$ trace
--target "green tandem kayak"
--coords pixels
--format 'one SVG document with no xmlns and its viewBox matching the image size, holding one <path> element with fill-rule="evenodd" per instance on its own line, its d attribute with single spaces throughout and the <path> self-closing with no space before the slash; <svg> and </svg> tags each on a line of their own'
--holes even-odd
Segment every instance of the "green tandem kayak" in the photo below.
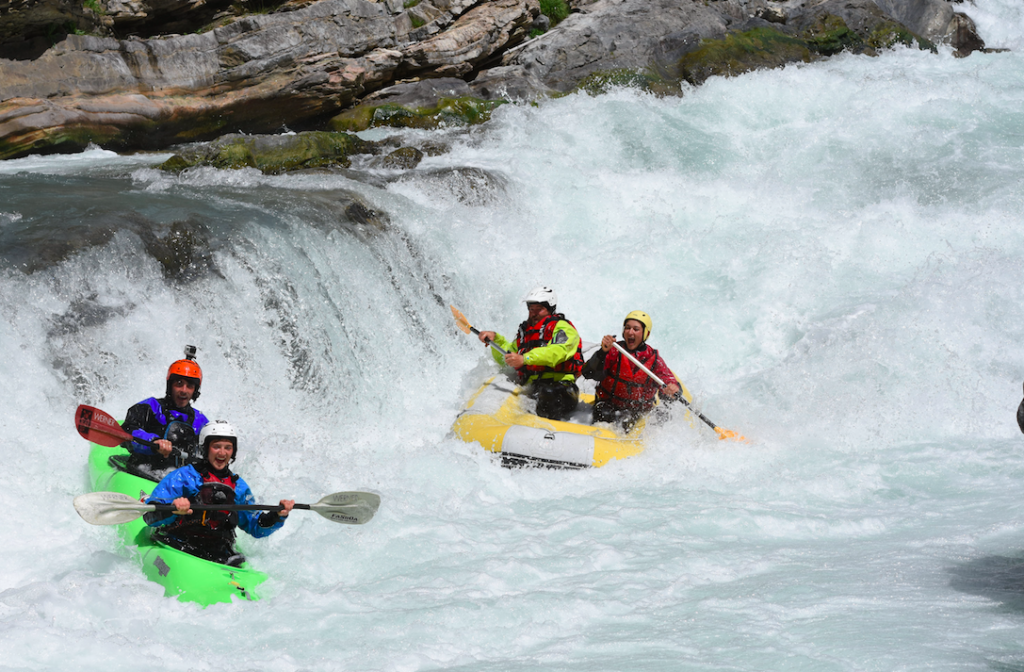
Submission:
<svg viewBox="0 0 1024 672">
<path fill-rule="evenodd" d="M 246 562 L 237 568 L 205 560 L 160 543 L 151 537 L 151 528 L 140 518 L 117 525 L 118 533 L 126 546 L 136 546 L 143 570 L 148 579 L 164 586 L 165 594 L 186 602 L 194 602 L 204 606 L 236 600 L 255 600 L 260 599 L 253 589 L 268 578 L 266 574 L 250 568 Z M 127 457 L 128 451 L 119 447 L 105 447 L 92 443 L 89 459 L 90 481 L 93 491 L 112 491 L 128 495 L 141 501 L 147 497 L 156 486 L 156 482 L 124 472 L 118 468 L 117 461 Z"/>
</svg>

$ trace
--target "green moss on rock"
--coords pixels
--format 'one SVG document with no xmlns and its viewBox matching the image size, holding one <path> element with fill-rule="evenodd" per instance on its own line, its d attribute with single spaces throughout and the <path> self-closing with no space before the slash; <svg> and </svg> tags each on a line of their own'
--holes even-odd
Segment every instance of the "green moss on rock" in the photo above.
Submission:
<svg viewBox="0 0 1024 672">
<path fill-rule="evenodd" d="M 865 41 L 871 48 L 880 49 L 892 48 L 898 44 L 910 47 L 915 45 L 920 49 L 936 52 L 937 48 L 935 44 L 928 40 L 918 36 L 899 24 L 891 21 L 884 21 L 877 25 Z"/>
<path fill-rule="evenodd" d="M 845 50 L 850 51 L 859 51 L 864 48 L 865 42 L 854 30 L 850 29 L 842 18 L 832 15 L 825 15 L 804 31 L 803 36 L 809 48 L 815 52 L 824 56 L 831 56 Z"/>
<path fill-rule="evenodd" d="M 48 129 L 44 132 L 34 133 L 10 137 L 0 140 L 0 160 L 15 158 L 34 153 L 64 153 L 84 150 L 91 144 L 116 147 L 120 146 L 123 135 L 123 130 L 108 126 L 67 126 L 56 129 Z"/>
<path fill-rule="evenodd" d="M 661 93 L 667 84 L 662 78 L 648 72 L 631 69 L 617 69 L 613 70 L 596 72 L 585 77 L 576 85 L 574 92 L 585 92 L 591 95 L 600 95 L 617 88 L 628 88 L 651 92 Z"/>
<path fill-rule="evenodd" d="M 179 154 L 175 154 L 157 167 L 160 169 L 169 172 L 178 173 L 190 167 L 192 165 Z"/>
<path fill-rule="evenodd" d="M 932 43 L 915 35 L 902 26 L 889 20 L 879 22 L 868 35 L 863 35 L 850 28 L 841 17 L 826 14 L 820 17 L 798 35 L 790 35 L 770 27 L 760 27 L 744 32 L 727 34 L 723 39 L 703 41 L 698 49 L 683 56 L 676 65 L 676 75 L 692 84 L 700 84 L 709 77 L 738 75 L 752 70 L 779 67 L 792 62 L 807 62 L 846 51 L 873 54 L 876 49 L 890 48 L 898 44 L 910 46 L 914 44 L 923 49 L 936 49 Z"/>
<path fill-rule="evenodd" d="M 422 151 L 412 147 L 402 147 L 393 151 L 382 159 L 381 158 L 379 166 L 383 168 L 392 169 L 410 170 L 416 167 L 422 160 L 424 155 Z"/>
<path fill-rule="evenodd" d="M 329 121 L 329 127 L 336 131 L 358 132 L 373 127 L 386 127 L 432 129 L 443 126 L 463 126 L 479 124 L 488 121 L 493 110 L 507 101 L 489 101 L 471 97 L 441 98 L 436 107 L 426 108 L 421 107 L 413 108 L 394 104 L 374 105 L 361 105 L 346 111 Z"/>
<path fill-rule="evenodd" d="M 169 159 L 158 167 L 163 170 L 174 172 L 197 166 L 209 166 L 224 169 L 255 168 L 266 174 L 276 174 L 295 170 L 331 166 L 350 166 L 350 155 L 374 151 L 372 145 L 354 135 L 346 133 L 318 132 L 309 132 L 295 135 L 273 136 L 255 136 L 229 135 L 210 143 L 187 149 Z"/>
<path fill-rule="evenodd" d="M 772 28 L 760 27 L 745 32 L 728 34 L 724 39 L 704 41 L 698 49 L 683 56 L 677 65 L 681 77 L 692 84 L 699 84 L 712 76 L 727 76 L 736 75 L 759 69 L 778 67 L 791 62 L 807 62 L 813 59 L 812 51 L 806 40 L 791 36 Z"/>
</svg>

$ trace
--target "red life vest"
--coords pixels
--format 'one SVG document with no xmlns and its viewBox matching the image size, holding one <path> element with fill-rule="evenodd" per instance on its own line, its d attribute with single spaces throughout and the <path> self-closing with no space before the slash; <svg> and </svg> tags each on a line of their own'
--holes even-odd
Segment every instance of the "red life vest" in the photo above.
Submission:
<svg viewBox="0 0 1024 672">
<path fill-rule="evenodd" d="M 659 387 L 651 378 L 616 349 L 612 349 L 606 355 L 604 368 L 605 374 L 596 392 L 597 400 L 610 402 L 613 407 L 618 408 L 646 412 L 652 408 Z M 659 352 L 645 343 L 635 351 L 630 353 L 647 368 L 653 371 Z"/>
<path fill-rule="evenodd" d="M 525 320 L 519 327 L 516 341 L 519 347 L 518 354 L 524 354 L 535 348 L 546 346 L 551 343 L 558 322 L 564 320 L 575 329 L 574 325 L 565 318 L 564 314 L 557 313 L 548 316 L 531 326 Z M 573 357 L 553 367 L 538 365 L 525 365 L 517 369 L 520 385 L 532 376 L 547 373 L 572 374 L 575 378 L 580 375 L 584 362 L 580 341 Z"/>
</svg>

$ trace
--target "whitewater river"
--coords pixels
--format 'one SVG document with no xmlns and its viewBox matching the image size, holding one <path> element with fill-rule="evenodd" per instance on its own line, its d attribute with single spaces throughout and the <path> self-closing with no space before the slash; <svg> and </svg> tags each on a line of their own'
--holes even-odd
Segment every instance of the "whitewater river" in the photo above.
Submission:
<svg viewBox="0 0 1024 672">
<path fill-rule="evenodd" d="M 676 100 L 625 92 L 501 108 L 487 127 L 436 133 L 450 148 L 405 174 L 374 171 L 265 177 L 250 171 L 197 170 L 175 178 L 151 168 L 168 155 L 121 156 L 103 151 L 0 162 L 0 365 L 4 467 L 0 482 L 0 668 L 7 670 L 420 671 L 879 670 L 1024 671 L 1024 439 L 1014 420 L 1024 377 L 1024 15 L 1013 0 L 964 3 L 989 45 L 1012 51 L 969 56 L 902 50 L 711 81 Z M 196 344 L 205 377 L 198 408 L 243 428 L 237 469 L 263 501 L 315 501 L 329 492 L 358 489 L 380 492 L 382 509 L 365 527 L 343 526 L 301 511 L 268 540 L 240 540 L 252 564 L 271 575 L 260 602 L 201 608 L 163 597 L 110 528 L 89 526 L 72 510 L 72 497 L 87 490 L 86 447 L 71 422 L 77 404 L 92 404 L 120 417 L 132 403 L 163 391 L 164 373 L 185 344 Z M 723 442 L 678 409 L 650 433 L 644 454 L 590 472 L 508 471 L 448 432 L 467 395 L 495 368 L 481 344 L 456 329 L 447 305 L 454 304 L 476 325 L 510 335 L 525 316 L 522 295 L 538 283 L 551 285 L 586 341 L 617 331 L 629 310 L 644 309 L 655 319 L 652 339 L 708 417 L 750 441 Z M 159 250 L 171 227 L 202 237 L 184 271 Z M 345 214 L 357 200 L 378 214 L 361 224 Z"/>
</svg>

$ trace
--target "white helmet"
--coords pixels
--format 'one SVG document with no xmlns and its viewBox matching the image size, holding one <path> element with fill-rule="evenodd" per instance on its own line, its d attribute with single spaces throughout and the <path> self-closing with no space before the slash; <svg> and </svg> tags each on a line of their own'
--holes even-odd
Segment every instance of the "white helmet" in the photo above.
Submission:
<svg viewBox="0 0 1024 672">
<path fill-rule="evenodd" d="M 541 303 L 546 304 L 553 310 L 557 305 L 557 296 L 554 290 L 546 286 L 538 286 L 530 291 L 522 301 L 526 303 Z"/>
<path fill-rule="evenodd" d="M 230 439 L 233 445 L 232 462 L 237 454 L 237 431 L 231 424 L 226 421 L 220 420 L 210 422 L 203 427 L 199 436 L 199 443 L 202 448 L 204 457 L 208 456 L 208 450 L 209 442 L 215 438 L 225 438 Z"/>
</svg>

